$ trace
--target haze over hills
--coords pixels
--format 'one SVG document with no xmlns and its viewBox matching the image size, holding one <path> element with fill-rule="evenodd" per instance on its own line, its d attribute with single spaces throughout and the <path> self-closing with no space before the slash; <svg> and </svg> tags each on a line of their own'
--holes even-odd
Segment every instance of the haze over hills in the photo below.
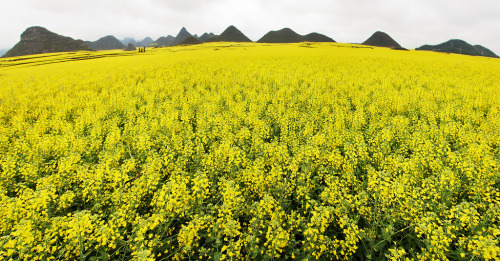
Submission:
<svg viewBox="0 0 500 261">
<path fill-rule="evenodd" d="M 111 35 L 110 35 L 97 39 L 99 40 L 93 42 L 87 41 L 85 42 L 91 49 L 96 50 L 107 50 L 120 49 L 124 49 L 126 46 L 118 40 L 118 39 Z"/>
<path fill-rule="evenodd" d="M 184 26 L 179 32 L 176 37 L 169 35 L 166 37 L 161 37 L 157 39 L 157 40 L 146 45 L 142 43 L 136 45 L 141 46 L 148 46 L 148 45 L 161 47 L 159 46 L 167 47 L 181 44 L 183 41 L 190 37 L 192 37 L 196 40 L 203 42 L 210 38 L 215 37 L 216 36 L 212 33 L 205 33 L 199 37 L 195 34 L 196 35 L 191 35 Z M 184 44 L 194 44 L 195 40 L 191 39 Z M 144 39 L 143 42 L 145 41 Z"/>
<path fill-rule="evenodd" d="M 85 42 L 68 37 L 59 35 L 39 26 L 34 26 L 26 29 L 21 35 L 21 39 L 10 51 L 0 50 L 0 56 L 3 52 L 5 57 L 54 52 L 74 51 L 83 50 L 101 50 L 122 49 L 126 48 L 123 42 L 135 43 L 135 46 L 172 46 L 180 44 L 196 44 L 199 42 L 227 41 L 228 42 L 250 42 L 252 41 L 234 26 L 229 26 L 222 34 L 218 36 L 211 33 L 205 33 L 200 36 L 192 35 L 183 27 L 179 32 L 176 37 L 169 35 L 166 37 L 161 37 L 154 41 L 149 37 L 144 38 L 142 41 L 138 42 L 133 38 L 128 37 L 120 41 L 111 35 L 101 38 L 94 42 Z M 499 58 L 500 57 L 487 48 L 480 45 L 471 45 L 462 40 L 457 39 L 453 39 L 437 45 L 423 45 L 415 50 L 430 50 L 440 52 L 446 52 Z M 278 43 L 313 42 L 335 42 L 332 38 L 315 32 L 305 35 L 305 36 L 298 34 L 289 28 L 284 28 L 277 31 L 270 31 L 257 41 L 263 43 Z M 404 49 L 392 38 L 388 34 L 378 31 L 361 44 L 398 49 Z"/>
<path fill-rule="evenodd" d="M 477 56 L 482 56 L 498 58 L 500 57 L 490 50 L 480 45 L 472 45 L 462 40 L 457 39 L 453 39 L 446 42 L 436 45 L 424 45 L 420 47 L 416 48 L 416 50 L 426 50 L 438 52 L 455 53 L 459 54 L 463 54 Z"/>
<path fill-rule="evenodd" d="M 120 41 L 123 45 L 127 46 L 129 43 L 133 43 L 131 44 L 136 45 L 137 41 L 133 38 L 129 37 L 127 37 L 125 38 Z"/>
<path fill-rule="evenodd" d="M 120 42 L 126 46 L 130 43 L 131 43 L 135 46 L 141 47 L 146 46 L 154 42 L 150 37 L 147 37 L 140 41 L 138 41 L 131 37 L 127 37 L 120 41 Z"/>
<path fill-rule="evenodd" d="M 90 50 L 90 47 L 85 44 L 82 40 L 74 40 L 73 38 L 59 35 L 39 26 L 28 27 L 21 35 L 20 41 L 2 57 L 6 57 L 37 54 L 55 52 L 75 51 L 82 50 Z"/>
<path fill-rule="evenodd" d="M 212 33 L 206 33 L 202 34 L 199 38 L 198 36 L 198 40 L 201 40 L 199 41 L 204 42 L 211 38 L 215 37 L 216 35 L 211 32 Z"/>
<path fill-rule="evenodd" d="M 189 37 L 193 37 L 194 36 L 190 34 L 185 27 L 182 27 L 182 28 L 179 32 L 176 37 L 169 35 L 166 37 L 161 37 L 152 43 L 150 44 L 152 45 L 160 47 L 161 46 L 167 47 L 177 45 L 179 44 L 187 38 Z"/>
<path fill-rule="evenodd" d="M 385 32 L 377 31 L 365 41 L 361 44 L 365 45 L 381 47 L 386 47 L 394 49 L 404 49 L 391 37 L 386 33 Z"/>
<path fill-rule="evenodd" d="M 210 38 L 205 41 L 209 42 L 252 42 L 252 41 L 233 25 L 231 25 L 222 33 L 220 35 Z"/>
<path fill-rule="evenodd" d="M 334 40 L 324 35 L 317 33 L 311 33 L 305 36 L 299 34 L 289 28 L 284 28 L 277 31 L 271 31 L 264 35 L 258 42 L 263 43 L 295 43 L 309 41 L 314 42 L 318 41 L 319 42 L 335 42 Z"/>
<path fill-rule="evenodd" d="M 145 38 L 141 41 L 137 42 L 135 45 L 137 46 L 144 47 L 149 45 L 154 42 L 150 37 L 147 37 Z"/>
<path fill-rule="evenodd" d="M 175 37 L 169 35 L 166 37 L 162 36 L 155 41 L 150 44 L 150 45 L 155 46 L 159 46 L 157 47 L 164 46 L 172 46 L 175 39 Z"/>
<path fill-rule="evenodd" d="M 4 54 L 8 52 L 8 49 L 0 49 L 0 57 L 4 55 Z"/>
</svg>

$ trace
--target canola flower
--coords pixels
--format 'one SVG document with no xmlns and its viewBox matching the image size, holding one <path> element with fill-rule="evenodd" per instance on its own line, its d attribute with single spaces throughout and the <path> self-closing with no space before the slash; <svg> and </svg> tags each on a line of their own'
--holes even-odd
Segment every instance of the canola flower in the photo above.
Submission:
<svg viewBox="0 0 500 261">
<path fill-rule="evenodd" d="M 111 52 L 36 55 L 24 60 L 0 60 L 0 255 L 2 260 L 268 260 L 273 259 L 296 260 L 500 260 L 500 172 L 500 60 L 449 54 L 369 48 L 344 44 L 253 44 L 213 43 L 196 46 L 152 49 L 143 54 Z"/>
</svg>

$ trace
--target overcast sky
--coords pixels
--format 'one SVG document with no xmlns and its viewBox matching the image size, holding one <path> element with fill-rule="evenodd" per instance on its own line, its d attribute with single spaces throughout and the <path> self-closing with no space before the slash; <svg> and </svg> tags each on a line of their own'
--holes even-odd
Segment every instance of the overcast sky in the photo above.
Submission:
<svg viewBox="0 0 500 261">
<path fill-rule="evenodd" d="M 425 44 L 436 44 L 455 38 L 462 39 L 472 44 L 480 44 L 500 55 L 500 0 L 332 0 L 155 0 L 2 0 L 0 16 L 0 49 L 10 48 L 19 41 L 19 36 L 27 27 L 36 25 L 44 27 L 53 32 L 78 39 L 94 41 L 101 37 L 112 34 L 118 38 L 131 37 L 139 39 L 149 36 L 155 40 L 160 36 L 175 35 L 184 25 L 190 33 L 200 35 L 205 32 L 220 34 L 228 25 L 234 25 L 252 40 L 256 41 L 268 31 L 288 27 L 300 34 L 306 34 L 314 31 L 328 36 L 339 42 L 357 43 L 362 42 L 377 30 L 386 32 L 405 48 L 415 48 Z"/>
</svg>

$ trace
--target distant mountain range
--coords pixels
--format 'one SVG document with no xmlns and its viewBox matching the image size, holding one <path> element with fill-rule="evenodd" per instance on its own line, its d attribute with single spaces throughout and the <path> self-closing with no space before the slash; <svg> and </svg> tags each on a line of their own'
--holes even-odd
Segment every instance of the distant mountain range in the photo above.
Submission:
<svg viewBox="0 0 500 261">
<path fill-rule="evenodd" d="M 494 53 L 490 50 L 480 45 L 472 45 L 462 40 L 457 39 L 453 39 L 446 42 L 436 45 L 423 45 L 415 50 L 426 50 L 440 52 L 453 53 L 470 55 L 477 56 L 484 56 L 498 58 L 500 57 Z"/>
<path fill-rule="evenodd" d="M 145 38 L 141 41 L 140 41 L 133 45 L 140 47 L 145 47 L 149 45 L 154 42 L 150 37 L 147 37 Z"/>
<path fill-rule="evenodd" d="M 233 25 L 230 25 L 224 32 L 217 36 L 214 36 L 204 41 L 208 42 L 252 42 L 252 41 Z"/>
<path fill-rule="evenodd" d="M 55 52 L 86 50 L 97 50 L 128 49 L 133 50 L 129 44 L 136 46 L 169 47 L 167 46 L 197 44 L 205 42 L 251 42 L 251 40 L 235 27 L 231 25 L 219 35 L 211 33 L 204 33 L 200 36 L 190 34 L 184 26 L 175 37 L 170 35 L 158 38 L 155 42 L 149 36 L 138 42 L 133 38 L 127 37 L 120 41 L 112 35 L 105 36 L 94 42 L 89 41 L 75 40 L 69 37 L 59 35 L 39 26 L 28 27 L 21 35 L 20 40 L 11 50 L 0 50 L 0 55 L 6 57 Z M 454 39 L 437 45 L 423 45 L 415 50 L 427 50 L 434 51 L 500 58 L 497 55 L 487 48 L 480 45 L 471 45 L 462 40 Z M 285 43 L 308 42 L 335 42 L 332 38 L 315 32 L 304 35 L 298 34 L 289 28 L 284 28 L 277 31 L 270 31 L 257 41 L 261 43 Z M 377 31 L 365 41 L 361 44 L 373 46 L 386 47 L 396 49 L 405 49 L 387 34 L 383 32 Z"/>
<path fill-rule="evenodd" d="M 133 38 L 129 37 L 127 37 L 125 38 L 120 41 L 122 44 L 127 46 L 130 43 L 134 45 L 134 47 L 137 43 L 137 41 Z"/>
<path fill-rule="evenodd" d="M 161 37 L 159 38 L 155 41 L 150 44 L 151 46 L 155 46 L 159 47 L 164 46 L 164 47 L 173 46 L 178 44 L 185 40 L 185 39 L 189 37 L 193 37 L 194 36 L 190 34 L 185 27 L 182 27 L 182 28 L 179 32 L 176 37 L 169 35 L 166 37 Z"/>
<path fill-rule="evenodd" d="M 2 56 L 10 50 L 8 49 L 0 49 L 0 56 Z"/>
<path fill-rule="evenodd" d="M 202 34 L 199 38 L 198 36 L 198 40 L 201 40 L 199 41 L 204 42 L 211 38 L 215 37 L 216 35 L 211 32 L 212 33 L 206 33 Z"/>
<path fill-rule="evenodd" d="M 120 49 L 124 49 L 126 46 L 116 38 L 112 35 L 108 35 L 108 36 L 103 37 L 94 42 L 86 41 L 84 42 L 93 50 L 107 50 Z"/>
<path fill-rule="evenodd" d="M 178 45 L 182 43 L 183 45 L 191 43 L 191 44 L 195 44 L 197 42 L 192 39 L 187 40 L 189 41 L 184 42 L 187 38 L 192 37 L 196 40 L 202 42 L 204 42 L 211 38 L 217 36 L 212 33 L 205 33 L 200 36 L 194 35 L 193 35 L 187 31 L 187 30 L 184 26 L 175 37 L 171 35 L 161 37 L 147 45 L 140 45 L 143 46 L 168 47 Z"/>
<path fill-rule="evenodd" d="M 188 32 L 185 27 L 182 27 L 182 28 L 179 32 L 171 44 L 176 45 L 180 43 L 186 39 L 186 38 L 194 36 Z"/>
<path fill-rule="evenodd" d="M 130 43 L 134 45 L 135 46 L 139 47 L 143 47 L 147 46 L 152 43 L 155 42 L 149 37 L 147 37 L 140 41 L 136 41 L 135 39 L 130 37 L 126 37 L 120 41 L 123 45 L 127 46 Z"/>
<path fill-rule="evenodd" d="M 169 35 L 166 37 L 161 37 L 159 38 L 155 41 L 148 45 L 155 46 L 159 46 L 157 47 L 164 46 L 172 46 L 175 39 L 175 37 Z"/>
<path fill-rule="evenodd" d="M 266 34 L 260 39 L 256 42 L 265 43 L 287 43 L 308 42 L 335 42 L 334 40 L 324 35 L 316 33 L 311 33 L 304 36 L 299 34 L 295 32 L 289 28 L 284 28 L 277 31 L 271 31 Z"/>
<path fill-rule="evenodd" d="M 8 57 L 55 52 L 59 52 L 83 50 L 91 50 L 82 40 L 75 40 L 72 38 L 59 35 L 39 26 L 28 27 L 21 35 L 20 41 L 2 57 Z"/>
</svg>

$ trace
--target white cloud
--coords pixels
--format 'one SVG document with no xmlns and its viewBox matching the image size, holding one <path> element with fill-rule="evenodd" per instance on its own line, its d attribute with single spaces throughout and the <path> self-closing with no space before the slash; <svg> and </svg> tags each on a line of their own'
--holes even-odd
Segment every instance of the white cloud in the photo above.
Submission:
<svg viewBox="0 0 500 261">
<path fill-rule="evenodd" d="M 482 44 L 500 55 L 500 43 L 498 35 L 500 28 L 500 1 L 494 0 L 439 0 L 409 0 L 405 1 L 395 0 L 353 0 L 349 1 L 333 0 L 213 0 L 209 1 L 205 0 L 91 0 L 81 1 L 59 0 L 19 0 L 2 2 L 2 14 L 0 22 L 4 26 L 0 28 L 0 48 L 10 48 L 19 40 L 19 36 L 28 26 L 39 25 L 57 33 L 86 40 L 95 40 L 103 36 L 112 34 L 119 38 L 130 36 L 140 39 L 150 35 L 153 39 L 170 34 L 175 35 L 183 25 L 192 33 L 200 34 L 207 32 L 221 33 L 228 25 L 235 25 L 252 40 L 257 40 L 269 31 L 289 27 L 301 34 L 305 34 L 314 31 L 325 34 L 340 42 L 362 42 L 377 30 L 385 31 L 403 46 L 409 48 L 414 48 L 424 44 L 436 44 L 454 38 L 460 38 L 472 44 Z"/>
</svg>

